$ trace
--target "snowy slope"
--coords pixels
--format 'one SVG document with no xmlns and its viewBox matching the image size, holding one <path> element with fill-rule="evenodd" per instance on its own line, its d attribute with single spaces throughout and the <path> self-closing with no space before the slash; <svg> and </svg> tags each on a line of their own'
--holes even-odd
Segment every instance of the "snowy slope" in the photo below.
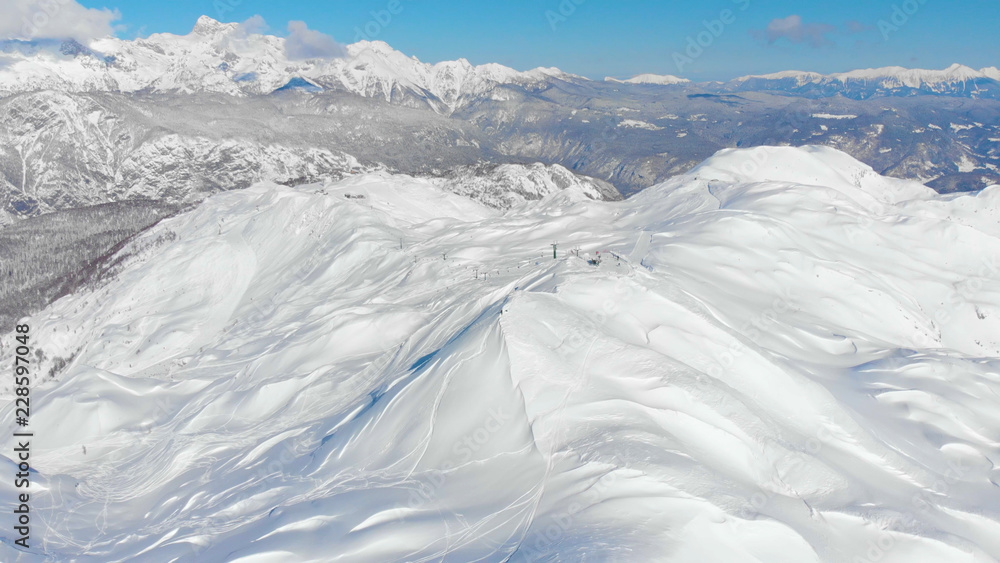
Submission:
<svg viewBox="0 0 1000 563">
<path fill-rule="evenodd" d="M 211 92 L 239 95 L 270 93 L 288 85 L 307 81 L 319 87 L 347 91 L 364 96 L 423 106 L 427 104 L 440 111 L 454 110 L 466 97 L 486 95 L 499 84 L 533 86 L 552 78 L 572 78 L 555 68 L 540 68 L 522 73 L 495 63 L 475 67 L 463 59 L 430 65 L 400 53 L 382 41 L 363 41 L 347 46 L 345 57 L 302 59 L 289 58 L 285 38 L 250 32 L 239 24 L 219 22 L 203 15 L 190 34 L 182 36 L 163 33 L 136 40 L 126 40 L 110 37 L 96 41 L 89 48 L 75 44 L 57 49 L 29 43 L 5 48 L 5 64 L 0 67 L 0 94 L 45 89 L 69 91 L 106 91 Z"/>
<path fill-rule="evenodd" d="M 844 154 L 821 148 L 724 151 L 697 169 L 621 202 L 599 202 L 572 187 L 503 214 L 441 189 L 434 181 L 378 173 L 297 189 L 268 184 L 212 196 L 196 209 L 161 223 L 129 249 L 121 271 L 101 289 L 66 297 L 31 319 L 33 341 L 44 349 L 43 374 L 59 359 L 72 358 L 65 369 L 34 385 L 32 423 L 39 541 L 30 555 L 0 544 L 3 561 L 139 561 L 648 561 L 783 561 L 980 562 L 1000 559 L 997 393 L 1000 389 L 1000 185 L 974 194 L 939 196 L 915 184 L 882 178 Z M 581 257 L 605 257 L 598 268 L 566 253 L 577 246 Z M 11 483 L 4 481 L 2 510 L 10 512 Z M 553 261 L 549 244 L 558 241 L 560 255 Z"/>
</svg>

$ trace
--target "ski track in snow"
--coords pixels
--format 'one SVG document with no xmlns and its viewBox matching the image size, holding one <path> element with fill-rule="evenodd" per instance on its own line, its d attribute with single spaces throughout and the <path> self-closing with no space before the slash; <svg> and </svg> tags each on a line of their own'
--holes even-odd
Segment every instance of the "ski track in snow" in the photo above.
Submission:
<svg viewBox="0 0 1000 563">
<path fill-rule="evenodd" d="M 33 389 L 33 548 L 29 554 L 0 543 L 2 561 L 606 561 L 782 561 L 982 562 L 1000 559 L 1000 498 L 994 461 L 1000 453 L 1000 283 L 1000 186 L 974 194 L 939 195 L 916 183 L 884 178 L 837 150 L 810 147 L 725 150 L 691 172 L 620 202 L 593 202 L 573 187 L 502 214 L 422 180 L 379 173 L 296 189 L 270 184 L 212 196 L 195 209 L 154 226 L 144 241 L 172 230 L 178 238 L 145 251 L 102 288 L 65 297 L 28 321 L 48 360 L 73 357 L 66 369 Z M 1 510 L 10 515 L 15 490 L 4 480 Z M 604 259 L 598 268 L 584 262 L 599 251 Z M 558 241 L 560 257 L 553 261 L 549 244 Z M 13 414 L 8 387 L 4 417 Z"/>
</svg>

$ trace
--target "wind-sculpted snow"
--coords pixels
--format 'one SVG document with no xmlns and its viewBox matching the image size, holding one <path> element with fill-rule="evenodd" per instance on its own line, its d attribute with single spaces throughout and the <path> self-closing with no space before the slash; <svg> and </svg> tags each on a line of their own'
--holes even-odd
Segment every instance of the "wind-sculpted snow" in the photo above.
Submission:
<svg viewBox="0 0 1000 563">
<path fill-rule="evenodd" d="M 195 209 L 161 222 L 140 238 L 116 277 L 101 288 L 65 297 L 28 320 L 46 359 L 73 358 L 53 379 L 35 382 L 33 408 L 37 543 L 28 554 L 0 545 L 3 561 L 748 561 L 980 562 L 1000 559 L 1000 493 L 993 461 L 1000 453 L 1000 282 L 1000 187 L 945 197 L 917 184 L 884 178 L 835 150 L 812 147 L 724 151 L 693 171 L 620 202 L 594 201 L 574 186 L 502 213 L 440 189 L 435 181 L 377 173 L 294 189 L 271 184 L 213 195 Z M 10 512 L 11 484 L 4 482 L 3 511 Z"/>
</svg>

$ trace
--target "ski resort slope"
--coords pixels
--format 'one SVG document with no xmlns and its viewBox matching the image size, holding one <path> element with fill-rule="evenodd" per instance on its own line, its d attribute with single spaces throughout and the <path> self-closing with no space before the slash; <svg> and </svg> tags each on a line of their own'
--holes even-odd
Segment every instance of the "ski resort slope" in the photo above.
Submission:
<svg viewBox="0 0 1000 563">
<path fill-rule="evenodd" d="M 621 202 L 594 202 L 574 187 L 501 213 L 412 177 L 374 174 L 296 188 L 267 184 L 215 195 L 185 214 L 163 221 L 121 253 L 122 263 L 104 286 L 64 298 L 30 319 L 33 343 L 44 350 L 43 375 L 61 358 L 70 361 L 32 389 L 32 549 L 17 551 L 8 535 L 0 547 L 3 562 L 230 561 L 242 562 L 531 561 L 987 562 L 1000 560 L 1000 408 L 1000 186 L 972 194 L 941 196 L 918 184 L 884 177 L 832 148 L 764 148 L 723 151 L 692 171 Z M 11 515 L 14 488 L 3 479 L 0 511 Z"/>
</svg>

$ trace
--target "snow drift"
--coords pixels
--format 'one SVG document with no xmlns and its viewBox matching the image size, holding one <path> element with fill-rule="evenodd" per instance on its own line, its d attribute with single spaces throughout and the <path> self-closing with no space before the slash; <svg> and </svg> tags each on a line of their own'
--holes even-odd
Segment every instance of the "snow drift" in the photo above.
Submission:
<svg viewBox="0 0 1000 563">
<path fill-rule="evenodd" d="M 841 152 L 809 147 L 723 151 L 698 168 L 622 202 L 596 202 L 574 187 L 502 213 L 441 189 L 431 181 L 378 173 L 294 189 L 270 184 L 212 196 L 192 211 L 160 223 L 123 252 L 124 264 L 101 289 L 65 297 L 28 321 L 45 355 L 43 374 L 59 359 L 68 366 L 33 384 L 36 542 L 29 553 L 0 544 L 3 561 L 653 561 L 993 561 L 1000 557 L 1000 499 L 993 459 L 1000 455 L 1000 282 L 1000 186 L 972 194 L 941 196 L 915 183 L 883 178 Z M 3 512 L 10 514 L 13 489 L 3 482 Z"/>
</svg>

